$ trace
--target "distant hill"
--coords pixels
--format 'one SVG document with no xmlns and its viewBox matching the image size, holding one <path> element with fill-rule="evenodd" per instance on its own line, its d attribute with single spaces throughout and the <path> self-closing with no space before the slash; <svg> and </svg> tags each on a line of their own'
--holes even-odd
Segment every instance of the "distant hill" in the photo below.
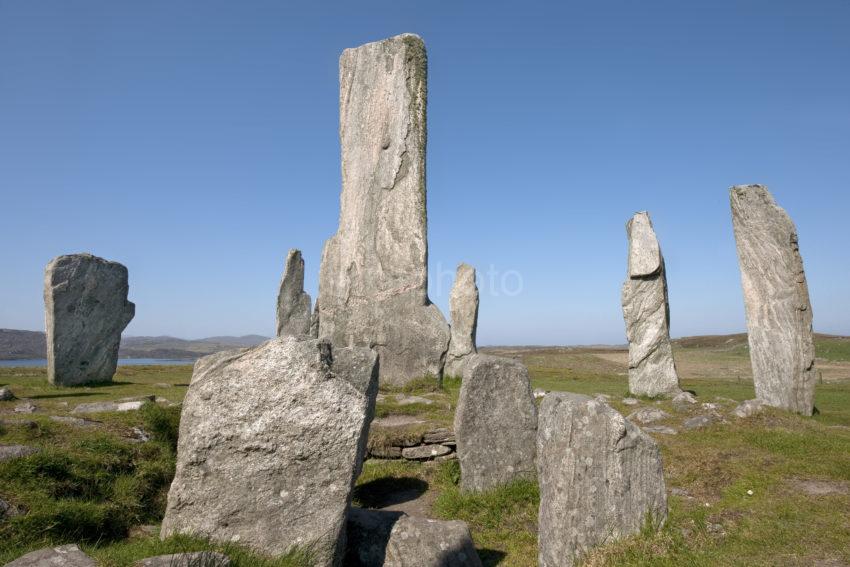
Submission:
<svg viewBox="0 0 850 567">
<path fill-rule="evenodd" d="M 46 358 L 46 341 L 44 332 L 39 332 L 5 329 L 0 329 L 0 360 L 29 359 L 37 359 Z"/>
<path fill-rule="evenodd" d="M 259 335 L 248 335 L 239 337 L 223 336 L 189 340 L 166 336 L 150 337 L 122 337 L 119 353 L 120 358 L 153 358 L 193 360 L 212 353 L 230 349 L 254 346 L 269 339 Z M 44 333 L 40 332 L 4 329 L 0 329 L 0 360 L 29 359 L 46 359 L 46 342 Z"/>
</svg>

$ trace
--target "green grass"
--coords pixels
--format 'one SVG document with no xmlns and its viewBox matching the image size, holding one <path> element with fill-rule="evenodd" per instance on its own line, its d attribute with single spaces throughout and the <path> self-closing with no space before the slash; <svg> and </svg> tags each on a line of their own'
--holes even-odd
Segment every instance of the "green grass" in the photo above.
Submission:
<svg viewBox="0 0 850 567">
<path fill-rule="evenodd" d="M 728 417 L 726 422 L 690 432 L 681 429 L 682 419 L 705 412 L 698 404 L 682 413 L 668 400 L 642 400 L 639 406 L 624 406 L 621 401 L 628 389 L 623 362 L 614 355 L 558 349 L 538 349 L 522 353 L 535 388 L 611 396 L 611 405 L 626 414 L 645 406 L 659 407 L 674 416 L 662 422 L 681 430 L 674 436 L 658 435 L 668 488 L 683 489 L 689 496 L 670 495 L 668 520 L 660 531 L 648 531 L 597 549 L 583 561 L 584 566 L 775 565 L 804 566 L 831 561 L 833 565 L 850 564 L 850 381 L 838 379 L 817 385 L 815 404 L 820 412 L 810 419 L 773 410 L 746 421 Z M 309 558 L 300 552 L 272 561 L 239 548 L 183 537 L 160 541 L 156 535 L 130 536 L 133 525 L 160 523 L 173 467 L 180 408 L 149 404 L 140 411 L 87 416 L 102 422 L 93 428 L 80 428 L 50 421 L 43 413 L 67 415 L 76 403 L 152 394 L 180 402 L 192 371 L 187 367 L 122 367 L 113 384 L 87 388 L 59 388 L 47 385 L 42 370 L 0 368 L 0 384 L 8 384 L 19 397 L 31 396 L 41 411 L 28 416 L 10 413 L 17 402 L 0 402 L 5 422 L 0 427 L 0 443 L 36 445 L 44 450 L 37 455 L 0 464 L 0 497 L 30 512 L 0 526 L 0 565 L 34 548 L 56 543 L 77 542 L 103 566 L 125 566 L 147 556 L 208 549 L 223 551 L 239 566 L 298 567 L 309 565 Z M 467 521 L 484 565 L 536 566 L 537 485 L 524 481 L 481 494 L 464 494 L 458 490 L 459 464 L 397 461 L 366 461 L 353 496 L 356 506 L 380 506 L 388 493 L 408 490 L 425 495 L 432 517 Z M 700 402 L 719 402 L 726 416 L 737 401 L 754 398 L 745 345 L 717 340 L 675 347 L 677 359 L 685 369 L 682 387 L 695 392 Z M 451 425 L 461 384 L 459 379 L 423 380 L 403 388 L 383 388 L 377 416 L 415 415 L 426 423 L 396 428 L 373 427 L 370 443 L 390 443 L 396 436 L 415 436 L 432 427 Z M 818 356 L 832 362 L 840 377 L 841 361 L 850 360 L 850 348 L 845 340 L 818 336 Z M 836 493 L 817 496 L 803 492 L 797 483 L 814 480 L 836 487 Z M 151 443 L 137 444 L 128 439 L 132 427 L 141 427 L 153 436 Z M 399 394 L 426 396 L 435 403 L 402 405 L 394 397 Z"/>
</svg>

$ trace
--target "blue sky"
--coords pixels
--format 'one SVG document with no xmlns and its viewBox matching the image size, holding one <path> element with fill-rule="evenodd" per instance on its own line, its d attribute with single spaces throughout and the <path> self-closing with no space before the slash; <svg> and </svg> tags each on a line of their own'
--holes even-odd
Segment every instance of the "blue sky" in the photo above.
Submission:
<svg viewBox="0 0 850 567">
<path fill-rule="evenodd" d="M 125 334 L 194 337 L 224 334 L 273 333 L 275 294 L 287 249 L 302 248 L 307 265 L 307 289 L 315 297 L 321 245 L 337 228 L 340 181 L 338 130 L 338 57 L 342 49 L 404 32 L 420 33 L 429 50 L 428 179 L 431 297 L 446 313 L 453 268 L 461 260 L 477 266 L 482 287 L 479 344 L 577 344 L 625 342 L 619 295 L 626 268 L 625 222 L 635 210 L 650 210 L 666 257 L 674 336 L 743 331 L 744 312 L 728 204 L 729 185 L 764 182 L 797 223 L 818 331 L 850 334 L 850 32 L 850 3 L 843 0 L 795 1 L 625 1 L 543 2 L 395 1 L 376 2 L 0 0 L 0 328 L 43 329 L 42 281 L 44 265 L 57 254 L 86 251 L 127 264 L 137 315 Z"/>
</svg>

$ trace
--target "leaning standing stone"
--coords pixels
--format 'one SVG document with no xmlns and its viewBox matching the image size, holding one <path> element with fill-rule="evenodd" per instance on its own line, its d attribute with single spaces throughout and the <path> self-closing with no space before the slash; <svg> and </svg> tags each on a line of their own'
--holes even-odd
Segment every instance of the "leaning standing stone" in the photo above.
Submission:
<svg viewBox="0 0 850 567">
<path fill-rule="evenodd" d="M 569 567 L 592 548 L 615 539 L 638 533 L 648 520 L 660 526 L 667 518 L 666 492 L 659 450 L 654 440 L 605 403 L 582 395 L 552 392 L 541 404 L 537 443 L 537 464 L 540 488 L 539 531 L 539 566 L 544 567 Z"/>
<path fill-rule="evenodd" d="M 519 362 L 506 358 L 477 354 L 470 359 L 463 379 L 454 424 L 457 441 L 457 451 L 461 469 L 461 489 L 469 491 L 486 490 L 519 479 L 533 479 L 535 475 L 535 444 L 537 424 L 537 410 L 531 391 L 527 369 Z"/>
<path fill-rule="evenodd" d="M 68 386 L 96 382 L 111 381 L 116 369 L 121 334 L 135 314 L 135 305 L 128 301 L 128 272 L 126 266 L 88 254 L 58 256 L 48 264 L 45 271 L 44 292 L 48 369 L 48 379 L 51 384 Z"/>
<path fill-rule="evenodd" d="M 300 250 L 291 249 L 288 254 L 285 265 L 284 272 L 280 284 L 277 302 L 277 315 L 276 320 L 277 336 L 309 336 L 312 316 L 311 309 L 311 297 L 304 290 L 304 261 Z"/>
<path fill-rule="evenodd" d="M 342 158 L 342 187 L 338 232 L 325 243 L 320 271 L 318 306 L 318 337 L 331 339 L 333 344 L 373 346 L 380 352 L 380 382 L 399 385 L 428 376 L 440 378 L 449 340 L 449 326 L 438 308 L 430 302 L 427 293 L 427 227 L 425 175 L 427 62 L 424 44 L 418 36 L 407 34 L 345 50 L 340 59 L 340 135 Z"/>
<path fill-rule="evenodd" d="M 475 268 L 462 262 L 457 269 L 456 278 L 450 295 L 451 335 L 444 372 L 445 376 L 462 377 L 464 373 L 464 369 L 471 357 L 477 353 L 476 340 L 477 321 L 479 305 L 479 292 L 475 281 L 476 277 Z"/>
<path fill-rule="evenodd" d="M 812 332 L 812 310 L 795 226 L 785 211 L 777 205 L 766 187 L 759 185 L 733 186 L 730 191 L 732 215 L 746 308 L 750 353 L 756 396 L 772 406 L 789 410 L 805 415 L 812 415 L 816 373 L 814 365 L 815 353 Z"/>
<path fill-rule="evenodd" d="M 221 353 L 198 361 L 182 408 L 176 474 L 168 495 L 168 503 L 161 533 L 162 537 L 185 532 L 217 541 L 237 543 L 267 555 L 278 556 L 295 547 L 312 551 L 316 566 L 339 565 L 344 547 L 346 517 L 354 481 L 359 471 L 377 393 L 377 354 L 367 349 L 333 349 L 327 342 L 286 337 L 271 340 L 254 348 Z"/>
<path fill-rule="evenodd" d="M 680 391 L 677 372 L 673 357 L 669 333 L 669 308 L 664 260 L 648 213 L 639 211 L 626 225 L 629 240 L 628 277 L 622 288 L 622 304 L 629 347 L 629 389 L 632 394 L 648 396 L 675 394 Z"/>
</svg>

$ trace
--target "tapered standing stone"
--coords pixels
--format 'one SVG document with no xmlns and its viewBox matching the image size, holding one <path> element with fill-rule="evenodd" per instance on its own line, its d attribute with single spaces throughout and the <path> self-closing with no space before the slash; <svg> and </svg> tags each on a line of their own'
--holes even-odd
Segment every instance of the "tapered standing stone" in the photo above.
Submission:
<svg viewBox="0 0 850 567">
<path fill-rule="evenodd" d="M 462 377 L 466 365 L 473 355 L 477 353 L 476 340 L 477 321 L 479 305 L 479 293 L 476 283 L 476 276 L 475 269 L 467 264 L 461 263 L 457 269 L 456 278 L 450 296 L 451 330 L 451 337 L 444 372 L 447 376 Z"/>
<path fill-rule="evenodd" d="M 288 253 L 282 278 L 280 284 L 277 302 L 277 315 L 276 320 L 277 336 L 308 336 L 310 332 L 312 314 L 311 309 L 311 297 L 304 290 L 304 261 L 300 250 L 292 249 Z"/>
<path fill-rule="evenodd" d="M 461 469 L 461 488 L 466 491 L 482 491 L 520 479 L 533 479 L 535 475 L 535 443 L 537 431 L 537 410 L 531 390 L 528 372 L 524 365 L 513 359 L 477 354 L 469 361 L 464 374 L 454 422 L 458 457 Z"/>
<path fill-rule="evenodd" d="M 330 339 L 334 344 L 372 346 L 380 353 L 380 382 L 398 384 L 426 376 L 440 377 L 449 340 L 449 327 L 440 311 L 428 298 L 425 162 L 426 130 L 426 52 L 420 37 L 407 34 L 344 51 L 340 59 L 340 134 L 342 157 L 342 187 L 338 232 L 327 241 L 323 251 L 319 282 L 318 337 Z"/>
<path fill-rule="evenodd" d="M 279 556 L 294 548 L 311 551 L 314 566 L 338 566 L 344 556 L 346 519 L 355 480 L 359 474 L 377 393 L 377 354 L 366 348 L 334 348 L 324 341 L 279 337 L 253 348 L 213 354 L 197 361 L 181 414 L 176 470 L 160 535 L 191 534 L 226 543 L 238 543 L 265 555 Z"/>
<path fill-rule="evenodd" d="M 577 394 L 563 393 L 549 393 L 541 403 L 537 439 L 537 463 L 540 493 L 539 519 L 538 523 L 539 565 L 543 567 L 569 567 L 595 546 L 639 532 L 649 519 L 658 527 L 667 519 L 666 491 L 659 448 L 653 439 L 604 402 Z"/>
<path fill-rule="evenodd" d="M 731 188 L 730 193 L 733 224 L 737 247 L 747 319 L 750 353 L 756 397 L 769 405 L 807 415 L 812 415 L 816 371 L 814 365 L 815 354 L 812 331 L 812 310 L 795 226 L 785 211 L 777 205 L 766 187 L 759 185 L 744 185 Z"/>
<path fill-rule="evenodd" d="M 648 212 L 638 212 L 630 219 L 626 226 L 629 242 L 628 275 L 622 289 L 622 304 L 629 347 L 629 389 L 632 394 L 650 396 L 675 394 L 680 391 L 678 377 L 669 334 L 669 308 L 664 260 Z"/>
<path fill-rule="evenodd" d="M 135 314 L 135 305 L 128 301 L 128 269 L 120 263 L 108 261 L 90 254 L 83 253 L 60 256 L 50 261 L 45 269 L 44 292 L 48 368 L 48 381 L 53 384 L 69 386 L 94 382 L 111 381 L 116 369 L 121 334 Z"/>
</svg>

